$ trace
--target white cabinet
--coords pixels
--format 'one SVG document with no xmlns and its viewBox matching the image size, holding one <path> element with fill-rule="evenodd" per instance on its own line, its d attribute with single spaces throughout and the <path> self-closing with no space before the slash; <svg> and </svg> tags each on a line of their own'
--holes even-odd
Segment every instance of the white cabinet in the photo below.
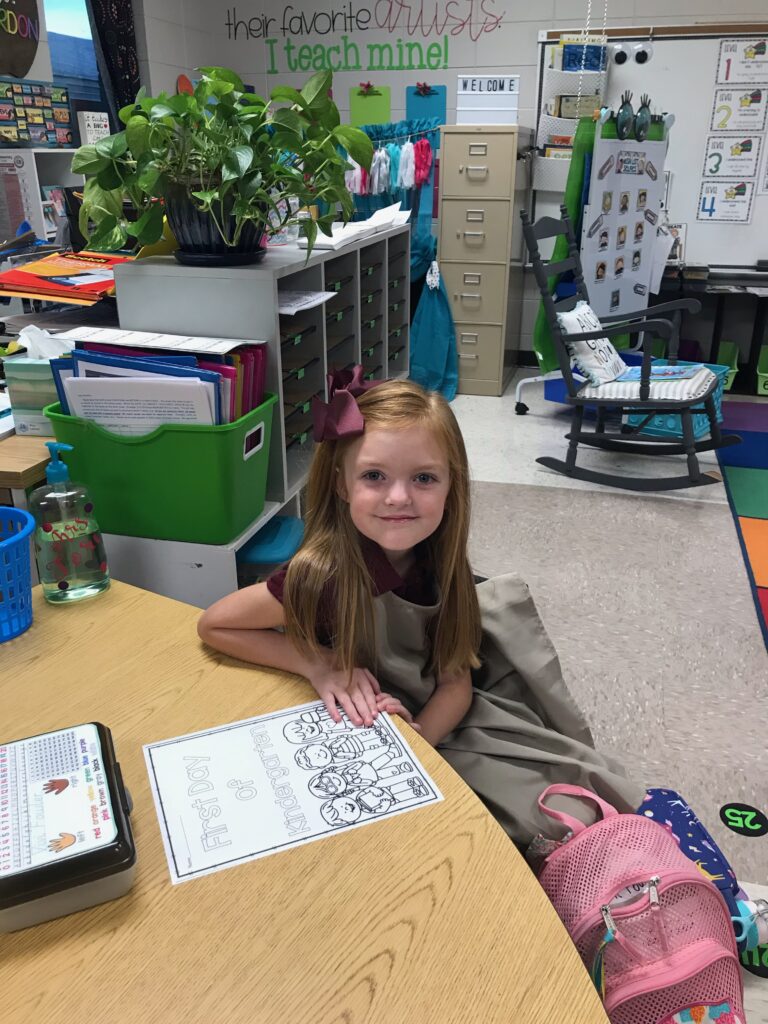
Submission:
<svg viewBox="0 0 768 1024">
<path fill-rule="evenodd" d="M 271 248 L 260 265 L 238 268 L 181 267 L 172 257 L 158 257 L 121 265 L 116 269 L 116 291 L 121 328 L 267 342 L 269 350 L 266 388 L 279 396 L 274 412 L 267 485 L 267 502 L 263 514 L 228 545 L 210 545 L 106 535 L 107 555 L 115 578 L 204 608 L 236 588 L 236 552 L 278 511 L 298 496 L 305 482 L 313 450 L 310 403 L 315 394 L 327 399 L 326 372 L 362 363 L 369 379 L 407 376 L 409 363 L 410 229 L 406 225 L 352 243 L 339 251 L 314 250 L 309 258 L 297 245 Z M 335 296 L 325 304 L 290 317 L 278 314 L 279 290 L 331 290 Z"/>
</svg>

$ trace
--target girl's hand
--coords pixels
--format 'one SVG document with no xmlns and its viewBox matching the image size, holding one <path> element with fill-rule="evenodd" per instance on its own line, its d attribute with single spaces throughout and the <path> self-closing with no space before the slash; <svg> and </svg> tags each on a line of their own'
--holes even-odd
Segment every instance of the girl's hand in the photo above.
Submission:
<svg viewBox="0 0 768 1024">
<path fill-rule="evenodd" d="M 378 711 L 383 712 L 400 717 L 418 733 L 422 731 L 421 727 L 414 719 L 410 712 L 402 704 L 398 699 L 389 694 L 380 692 L 377 696 L 376 701 Z"/>
<path fill-rule="evenodd" d="M 351 680 L 347 672 L 330 668 L 321 669 L 310 677 L 310 682 L 324 703 L 333 722 L 341 722 L 341 716 L 336 705 L 341 706 L 354 726 L 370 726 L 378 713 L 376 705 L 376 695 L 380 693 L 380 686 L 369 670 L 357 668 L 353 670 Z"/>
</svg>

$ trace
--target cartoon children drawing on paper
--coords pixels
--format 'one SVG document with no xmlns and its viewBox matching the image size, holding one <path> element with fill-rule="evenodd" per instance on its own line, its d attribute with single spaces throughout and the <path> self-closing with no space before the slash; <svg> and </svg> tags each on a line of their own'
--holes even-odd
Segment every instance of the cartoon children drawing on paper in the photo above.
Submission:
<svg viewBox="0 0 768 1024">
<path fill-rule="evenodd" d="M 336 827 L 357 822 L 360 818 L 362 812 L 360 807 L 352 797 L 340 796 L 325 802 L 320 809 L 321 816 L 329 824 Z"/>
</svg>

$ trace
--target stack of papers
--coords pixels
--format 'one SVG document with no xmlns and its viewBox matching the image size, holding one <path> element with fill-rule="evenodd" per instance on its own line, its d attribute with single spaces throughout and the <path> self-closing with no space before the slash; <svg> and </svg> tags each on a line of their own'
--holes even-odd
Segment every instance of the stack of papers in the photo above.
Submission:
<svg viewBox="0 0 768 1024">
<path fill-rule="evenodd" d="M 328 250 L 337 250 L 350 243 L 392 227 L 406 224 L 410 217 L 410 211 L 402 211 L 400 202 L 378 210 L 367 219 L 363 221 L 355 221 L 344 224 L 340 222 L 333 223 L 331 227 L 332 233 L 331 237 L 318 232 L 313 248 Z M 298 242 L 299 248 L 307 248 L 309 240 L 305 237 L 301 237 Z"/>
<path fill-rule="evenodd" d="M 163 424 L 219 425 L 232 422 L 263 403 L 266 369 L 267 345 L 246 345 L 232 341 L 238 350 L 226 355 L 206 352 L 204 360 L 192 353 L 144 348 L 140 352 L 112 344 L 80 342 L 87 348 L 76 348 L 71 356 L 51 359 L 50 363 L 63 413 L 91 420 L 112 433 L 140 435 L 149 433 Z M 102 336 L 120 333 L 104 330 Z"/>
</svg>

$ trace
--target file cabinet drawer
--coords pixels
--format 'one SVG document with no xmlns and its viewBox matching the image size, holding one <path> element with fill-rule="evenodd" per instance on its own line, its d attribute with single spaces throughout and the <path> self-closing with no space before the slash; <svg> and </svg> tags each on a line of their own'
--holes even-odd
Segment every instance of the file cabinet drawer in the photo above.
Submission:
<svg viewBox="0 0 768 1024">
<path fill-rule="evenodd" d="M 456 322 L 455 326 L 458 360 L 459 379 L 469 379 L 497 381 L 500 376 L 503 339 L 501 327 L 494 327 Z"/>
<path fill-rule="evenodd" d="M 506 301 L 506 268 L 505 264 L 461 263 L 449 263 L 444 261 L 440 264 L 455 321 L 475 321 L 481 323 L 503 324 Z"/>
<path fill-rule="evenodd" d="M 443 176 L 442 189 L 444 196 L 464 196 L 503 197 L 512 195 L 514 182 L 517 142 L 517 133 L 451 133 L 444 135 L 444 150 L 440 163 L 440 171 Z"/>
<path fill-rule="evenodd" d="M 476 201 L 457 199 L 444 199 L 442 206 L 440 259 L 471 261 L 477 259 L 492 262 L 507 263 L 509 256 L 509 219 L 512 209 L 511 203 L 502 200 Z"/>
</svg>

